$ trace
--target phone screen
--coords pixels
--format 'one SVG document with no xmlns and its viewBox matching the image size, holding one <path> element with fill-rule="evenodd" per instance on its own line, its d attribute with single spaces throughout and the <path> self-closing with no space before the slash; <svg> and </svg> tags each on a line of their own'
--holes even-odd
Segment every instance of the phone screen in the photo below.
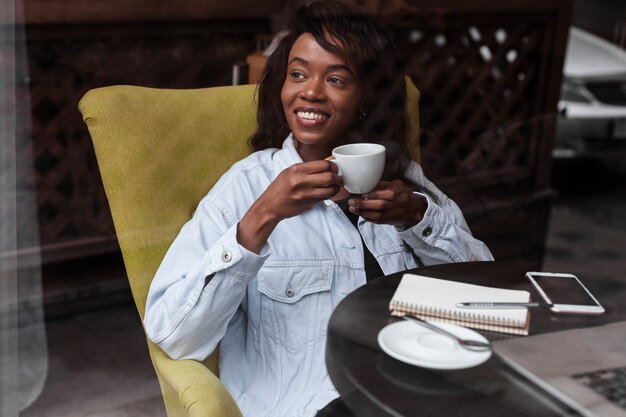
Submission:
<svg viewBox="0 0 626 417">
<path fill-rule="evenodd" d="M 534 279 L 552 302 L 554 304 L 582 305 L 595 306 L 598 305 L 576 278 L 565 276 L 532 275 Z"/>
</svg>

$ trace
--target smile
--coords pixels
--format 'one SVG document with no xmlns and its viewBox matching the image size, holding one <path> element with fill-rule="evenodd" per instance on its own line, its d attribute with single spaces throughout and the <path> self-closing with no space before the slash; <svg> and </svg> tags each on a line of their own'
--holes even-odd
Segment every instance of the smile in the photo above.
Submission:
<svg viewBox="0 0 626 417">
<path fill-rule="evenodd" d="M 308 120 L 324 120 L 329 118 L 329 115 L 312 112 L 300 111 L 296 111 L 296 115 L 300 118 Z"/>
</svg>

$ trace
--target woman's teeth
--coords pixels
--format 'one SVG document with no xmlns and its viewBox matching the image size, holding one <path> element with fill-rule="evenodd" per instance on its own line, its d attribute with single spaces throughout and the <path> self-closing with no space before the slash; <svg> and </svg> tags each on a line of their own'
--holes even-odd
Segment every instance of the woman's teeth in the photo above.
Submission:
<svg viewBox="0 0 626 417">
<path fill-rule="evenodd" d="M 307 112 L 299 111 L 296 113 L 298 117 L 305 119 L 312 120 L 320 120 L 327 119 L 329 116 L 316 113 L 312 112 Z"/>
</svg>

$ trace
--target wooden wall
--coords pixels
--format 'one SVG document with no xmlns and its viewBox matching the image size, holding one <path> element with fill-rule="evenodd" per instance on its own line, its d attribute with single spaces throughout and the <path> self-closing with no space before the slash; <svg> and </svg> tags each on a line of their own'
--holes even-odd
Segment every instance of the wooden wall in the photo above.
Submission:
<svg viewBox="0 0 626 417">
<path fill-rule="evenodd" d="M 407 71 L 423 94 L 420 109 L 424 131 L 421 144 L 426 173 L 461 205 L 475 233 L 487 242 L 499 259 L 541 258 L 547 222 L 551 149 L 554 132 L 552 121 L 560 88 L 561 70 L 572 4 L 570 0 L 478 0 L 471 2 L 459 0 L 395 0 L 391 1 L 353 0 L 382 15 L 399 35 L 400 45 L 407 58 Z M 114 231 L 87 130 L 76 107 L 79 99 L 91 88 L 115 84 L 134 84 L 154 87 L 189 88 L 230 84 L 232 65 L 255 49 L 255 36 L 270 31 L 270 17 L 284 9 L 283 2 L 217 1 L 61 0 L 25 0 L 25 14 L 33 126 L 34 177 L 37 185 L 41 236 L 45 261 L 61 260 L 117 250 Z"/>
<path fill-rule="evenodd" d="M 96 23 L 131 22 L 149 22 L 153 21 L 172 22 L 207 21 L 223 19 L 229 20 L 266 18 L 281 11 L 286 0 L 233 0 L 227 1 L 215 0 L 93 0 L 24 0 L 24 18 L 26 23 L 31 24 Z"/>
<path fill-rule="evenodd" d="M 505 2 L 490 0 L 439 0 L 435 2 L 427 0 L 360 0 L 371 7 L 386 7 L 387 13 L 381 13 L 395 32 L 400 49 L 406 59 L 406 72 L 420 90 L 421 163 L 427 176 L 459 204 L 474 234 L 488 245 L 497 259 L 541 259 L 543 255 L 550 204 L 551 151 L 554 139 L 557 104 L 561 87 L 562 71 L 572 7 L 571 0 L 509 0 Z"/>
<path fill-rule="evenodd" d="M 133 0 L 25 0 L 25 18 L 19 23 L 25 27 L 28 64 L 28 76 L 32 113 L 32 146 L 23 148 L 23 152 L 31 152 L 34 161 L 32 174 L 37 189 L 41 245 L 44 262 L 59 261 L 116 251 L 117 247 L 113 225 L 88 133 L 76 106 L 85 91 L 97 87 L 119 84 L 128 84 L 165 88 L 189 88 L 228 85 L 232 80 L 232 66 L 255 49 L 255 36 L 270 31 L 269 16 L 280 9 L 280 2 L 230 1 L 162 1 L 152 2 Z"/>
</svg>

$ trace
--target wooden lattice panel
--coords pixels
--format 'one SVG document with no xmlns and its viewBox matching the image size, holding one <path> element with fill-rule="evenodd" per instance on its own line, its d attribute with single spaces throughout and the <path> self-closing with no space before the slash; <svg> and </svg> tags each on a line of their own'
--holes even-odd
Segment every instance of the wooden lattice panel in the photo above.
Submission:
<svg viewBox="0 0 626 417">
<path fill-rule="evenodd" d="M 403 43 L 409 55 L 408 63 L 409 73 L 422 93 L 420 105 L 422 134 L 423 163 L 425 169 L 432 178 L 447 179 L 457 176 L 465 158 L 475 149 L 478 138 L 484 133 L 502 124 L 531 117 L 536 113 L 536 96 L 540 94 L 537 59 L 540 54 L 545 33 L 540 25 L 527 22 L 521 22 L 505 27 L 497 22 L 482 25 L 458 22 L 440 28 L 428 26 L 407 31 L 403 35 L 409 39 Z M 487 173 L 495 170 L 512 168 L 511 160 L 516 167 L 526 168 L 531 161 L 529 138 L 523 138 L 521 143 L 510 143 L 505 150 L 509 155 L 490 154 L 491 163 L 480 166 L 472 174 Z M 501 165 L 496 164 L 495 160 L 501 160 Z"/>
<path fill-rule="evenodd" d="M 255 47 L 253 34 L 266 31 L 265 24 L 253 23 L 226 27 L 206 22 L 201 24 L 151 25 L 138 26 L 128 25 L 84 27 L 27 27 L 33 135 L 32 148 L 23 149 L 33 154 L 34 166 L 34 181 L 37 187 L 41 243 L 44 248 L 67 247 L 59 257 L 72 257 L 72 250 L 80 246 L 81 252 L 91 243 L 110 248 L 115 235 L 90 138 L 77 107 L 78 102 L 85 92 L 96 87 L 119 84 L 128 84 L 165 88 L 192 88 L 231 84 L 232 64 L 240 60 Z"/>
<path fill-rule="evenodd" d="M 561 72 L 572 2 L 565 0 L 510 0 L 506 2 L 446 0 L 431 3 L 427 0 L 393 0 L 397 11 L 386 18 L 396 33 L 400 49 L 405 57 L 406 71 L 420 90 L 421 163 L 427 175 L 460 205 L 474 234 L 486 242 L 497 259 L 541 258 L 549 210 L 551 151 L 554 135 L 554 123 L 561 79 Z"/>
</svg>

